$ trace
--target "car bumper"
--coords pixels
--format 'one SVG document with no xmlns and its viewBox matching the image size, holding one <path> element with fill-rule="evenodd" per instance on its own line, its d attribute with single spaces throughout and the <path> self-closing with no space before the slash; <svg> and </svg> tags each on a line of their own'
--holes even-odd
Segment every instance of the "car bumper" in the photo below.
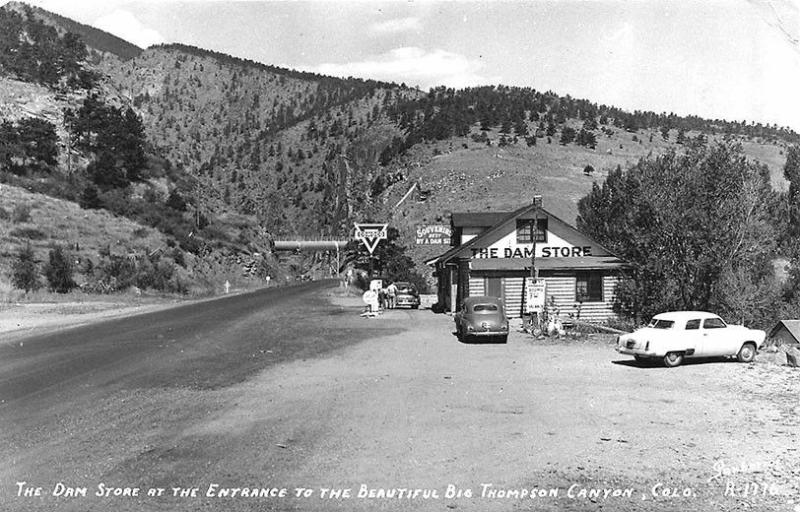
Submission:
<svg viewBox="0 0 800 512">
<path fill-rule="evenodd" d="M 398 299 L 396 302 L 396 306 L 411 306 L 409 307 L 417 306 L 419 305 L 419 301 L 407 299 Z"/>
<path fill-rule="evenodd" d="M 616 351 L 622 354 L 632 355 L 636 356 L 647 357 L 655 357 L 658 355 L 653 352 L 649 352 L 639 348 L 629 348 L 622 346 L 617 346 Z"/>
<path fill-rule="evenodd" d="M 486 331 L 466 331 L 467 336 L 481 337 L 504 336 L 508 334 L 508 330 L 490 330 Z"/>
</svg>

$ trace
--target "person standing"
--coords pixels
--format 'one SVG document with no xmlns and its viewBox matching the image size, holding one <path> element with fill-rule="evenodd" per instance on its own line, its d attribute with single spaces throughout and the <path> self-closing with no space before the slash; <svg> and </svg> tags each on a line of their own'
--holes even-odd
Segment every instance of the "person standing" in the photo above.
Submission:
<svg viewBox="0 0 800 512">
<path fill-rule="evenodd" d="M 393 309 L 396 307 L 396 303 L 397 287 L 393 281 L 387 288 L 387 292 L 388 306 L 389 309 Z"/>
</svg>

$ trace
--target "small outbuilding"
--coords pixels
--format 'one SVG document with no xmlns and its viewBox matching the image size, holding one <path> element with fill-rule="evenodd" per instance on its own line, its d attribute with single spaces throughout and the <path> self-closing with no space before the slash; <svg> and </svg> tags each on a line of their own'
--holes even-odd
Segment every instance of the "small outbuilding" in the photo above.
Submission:
<svg viewBox="0 0 800 512">
<path fill-rule="evenodd" d="M 769 344 L 774 345 L 800 345 L 800 320 L 780 320 L 768 334 Z"/>
</svg>

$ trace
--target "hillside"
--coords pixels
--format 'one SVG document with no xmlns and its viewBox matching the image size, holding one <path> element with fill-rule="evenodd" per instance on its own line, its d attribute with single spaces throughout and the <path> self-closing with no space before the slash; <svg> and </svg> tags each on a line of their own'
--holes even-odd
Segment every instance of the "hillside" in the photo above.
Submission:
<svg viewBox="0 0 800 512">
<path fill-rule="evenodd" d="M 127 60 L 137 56 L 143 51 L 139 47 L 109 33 L 34 6 L 30 6 L 21 2 L 12 1 L 4 4 L 3 9 L 25 15 L 29 12 L 46 24 L 53 27 L 62 35 L 69 33 L 77 34 L 88 48 L 90 52 L 95 52 L 98 58 L 102 55 L 113 55 L 122 60 Z"/>
<path fill-rule="evenodd" d="M 32 193 L 17 187 L 0 184 L 0 256 L 0 268 L 9 269 L 20 249 L 30 244 L 39 262 L 47 262 L 49 250 L 55 245 L 66 247 L 77 265 L 76 281 L 81 284 L 87 282 L 86 261 L 98 262 L 98 254 L 104 251 L 123 256 L 148 254 L 155 250 L 167 247 L 167 239 L 163 234 L 153 229 L 113 215 L 103 210 L 83 210 L 77 204 L 40 194 Z M 0 275 L 0 290 L 7 294 L 11 288 L 9 278 L 3 271 Z"/>
<path fill-rule="evenodd" d="M 574 225 L 577 214 L 577 201 L 590 192 L 593 183 L 602 181 L 609 171 L 619 165 L 624 169 L 644 157 L 662 153 L 676 145 L 665 141 L 657 134 L 650 143 L 649 131 L 643 130 L 636 134 L 620 131 L 598 138 L 597 149 L 539 141 L 533 148 L 521 143 L 502 147 L 477 144 L 468 137 L 453 138 L 443 141 L 417 145 L 409 153 L 403 172 L 407 173 L 406 179 L 389 187 L 384 198 L 381 217 L 400 228 L 404 240 L 418 265 L 445 250 L 436 246 L 414 246 L 415 226 L 422 224 L 449 224 L 449 213 L 456 211 L 511 211 L 532 201 L 534 195 L 542 195 L 545 209 Z M 768 166 L 774 189 L 786 191 L 787 185 L 782 169 L 785 159 L 783 145 L 741 141 L 742 146 L 751 158 Z M 420 202 L 414 193 L 396 209 L 392 209 L 415 181 L 428 193 L 424 202 Z M 584 168 L 590 164 L 596 171 L 590 175 L 584 174 Z M 495 131 L 488 136 L 496 142 L 501 134 Z M 633 143 L 634 134 L 639 141 Z"/>
<path fill-rule="evenodd" d="M 330 235 L 344 229 L 365 192 L 356 190 L 360 186 L 369 187 L 370 175 L 381 151 L 398 132 L 386 119 L 384 108 L 401 97 L 412 97 L 417 93 L 389 84 L 360 80 L 344 80 L 281 69 L 181 45 L 166 45 L 152 48 L 111 72 L 111 81 L 122 96 L 131 98 L 142 119 L 154 148 L 177 166 L 203 182 L 207 193 L 200 199 L 209 213 L 233 209 L 268 221 L 272 234 L 317 235 L 321 228 Z M 350 159 L 350 165 L 341 161 L 341 154 Z M 330 204 L 338 205 L 333 213 Z"/>
<path fill-rule="evenodd" d="M 626 167 L 649 155 L 725 139 L 740 143 L 749 157 L 767 166 L 776 192 L 787 188 L 782 171 L 787 146 L 800 142 L 799 134 L 781 127 L 641 111 L 630 112 L 549 91 L 503 86 L 423 91 L 366 79 L 340 79 L 280 68 L 180 44 L 162 45 L 143 50 L 107 34 L 14 1 L 0 8 L 0 19 L 11 36 L 3 40 L 10 50 L 0 65 L 0 165 L 0 181 L 82 204 L 92 215 L 101 208 L 163 232 L 166 242 L 193 260 L 224 274 L 244 265 L 252 275 L 304 273 L 313 258 L 282 266 L 275 260 L 256 262 L 254 254 L 268 254 L 270 241 L 282 237 L 350 236 L 353 221 L 387 221 L 398 228 L 417 265 L 443 248 L 414 246 L 414 229 L 417 224 L 448 223 L 451 211 L 511 210 L 530 201 L 533 195 L 543 195 L 546 209 L 574 224 L 578 201 L 615 166 Z M 393 206 L 416 184 L 425 194 L 412 194 L 398 209 Z M 14 56 L 25 52 L 42 58 L 24 60 Z M 40 148 L 35 137 L 53 144 Z M 56 70 L 48 62 L 67 62 Z"/>
</svg>

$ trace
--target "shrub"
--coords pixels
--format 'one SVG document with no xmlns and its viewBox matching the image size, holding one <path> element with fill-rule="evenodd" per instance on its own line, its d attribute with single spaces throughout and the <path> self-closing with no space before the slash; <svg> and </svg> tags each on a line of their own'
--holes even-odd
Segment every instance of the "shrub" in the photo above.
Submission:
<svg viewBox="0 0 800 512">
<path fill-rule="evenodd" d="M 0 220 L 10 220 L 11 218 L 11 214 L 5 209 L 1 207 L 0 208 Z"/>
<path fill-rule="evenodd" d="M 99 196 L 98 191 L 96 187 L 92 185 L 87 185 L 83 191 L 80 197 L 79 202 L 80 207 L 84 209 L 100 209 L 102 206 L 102 202 Z"/>
<path fill-rule="evenodd" d="M 42 240 L 47 238 L 47 235 L 40 230 L 36 228 L 18 228 L 9 232 L 10 235 L 20 238 L 31 240 Z"/>
<path fill-rule="evenodd" d="M 44 270 L 49 286 L 50 290 L 59 293 L 67 293 L 77 286 L 73 279 L 74 267 L 73 263 L 69 255 L 62 246 L 55 246 L 49 253 L 49 260 Z"/>
<path fill-rule="evenodd" d="M 85 289 L 98 293 L 109 293 L 124 290 L 134 285 L 138 288 L 177 293 L 185 293 L 187 289 L 185 284 L 176 271 L 177 267 L 174 262 L 167 258 L 163 258 L 159 255 L 148 257 L 127 257 L 109 254 L 103 256 L 100 262 L 95 266 Z"/>
<path fill-rule="evenodd" d="M 12 265 L 12 283 L 14 287 L 28 292 L 39 288 L 38 267 L 32 247 L 28 244 L 20 249 Z"/>
<path fill-rule="evenodd" d="M 29 222 L 31 218 L 30 216 L 31 208 L 28 204 L 24 204 L 20 203 L 15 206 L 13 210 L 11 219 L 13 223 L 18 223 Z"/>
</svg>

